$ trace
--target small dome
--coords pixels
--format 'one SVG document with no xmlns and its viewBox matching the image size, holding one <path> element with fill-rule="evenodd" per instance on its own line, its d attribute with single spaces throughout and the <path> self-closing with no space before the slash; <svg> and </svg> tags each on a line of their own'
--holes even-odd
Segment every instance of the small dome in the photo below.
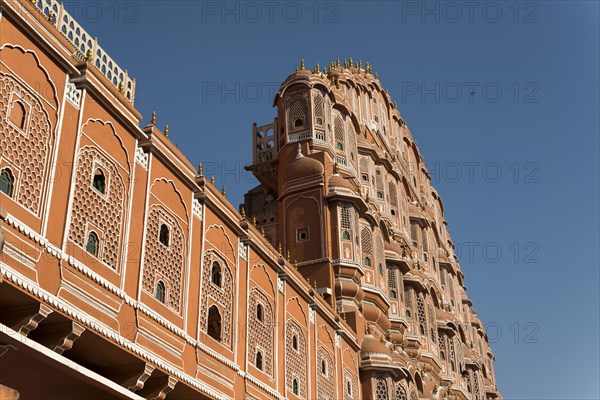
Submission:
<svg viewBox="0 0 600 400">
<path fill-rule="evenodd" d="M 330 190 L 336 188 L 345 188 L 353 192 L 356 190 L 350 181 L 341 177 L 338 173 L 334 173 L 328 180 L 328 186 Z"/>
<path fill-rule="evenodd" d="M 364 336 L 362 343 L 361 350 L 364 353 L 376 353 L 383 354 L 388 356 L 392 355 L 390 351 L 384 344 L 377 340 L 372 336 L 372 335 L 368 334 Z"/>
<path fill-rule="evenodd" d="M 318 161 L 303 155 L 299 144 L 298 145 L 298 152 L 295 159 L 286 167 L 284 174 L 284 178 L 286 182 L 315 175 L 323 175 L 324 171 L 323 165 Z"/>
</svg>

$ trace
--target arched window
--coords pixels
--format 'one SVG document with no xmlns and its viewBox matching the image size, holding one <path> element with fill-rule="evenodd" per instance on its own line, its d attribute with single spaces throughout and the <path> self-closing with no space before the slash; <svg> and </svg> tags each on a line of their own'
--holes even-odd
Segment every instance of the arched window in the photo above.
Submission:
<svg viewBox="0 0 600 400">
<path fill-rule="evenodd" d="M 155 292 L 155 298 L 162 303 L 165 303 L 166 291 L 164 283 L 162 281 L 158 281 Z"/>
<path fill-rule="evenodd" d="M 4 168 L 0 174 L 0 191 L 6 194 L 7 196 L 12 197 L 14 188 L 14 177 L 11 170 L 8 168 Z"/>
<path fill-rule="evenodd" d="M 106 179 L 104 173 L 101 169 L 97 168 L 94 174 L 93 181 L 93 187 L 101 193 L 104 194 L 106 189 Z"/>
<path fill-rule="evenodd" d="M 297 379 L 294 378 L 292 381 L 292 391 L 294 395 L 298 395 L 299 394 L 299 390 L 298 383 Z"/>
<path fill-rule="evenodd" d="M 294 121 L 294 127 L 299 128 L 297 127 L 302 127 L 303 125 L 303 120 L 300 118 L 299 118 Z"/>
<path fill-rule="evenodd" d="M 327 376 L 327 363 L 323 358 L 321 361 L 321 371 L 323 375 Z"/>
<path fill-rule="evenodd" d="M 208 313 L 208 321 L 207 334 L 215 340 L 221 342 L 221 316 L 218 307 L 214 305 L 209 308 Z"/>
<path fill-rule="evenodd" d="M 13 103 L 13 106 L 10 112 L 10 120 L 12 124 L 23 130 L 25 127 L 26 115 L 26 111 L 25 107 L 21 101 L 17 101 Z"/>
<path fill-rule="evenodd" d="M 94 232 L 93 231 L 88 234 L 88 238 L 86 246 L 86 251 L 91 254 L 95 256 L 99 255 L 98 254 L 99 246 L 99 240 L 98 235 Z"/>
<path fill-rule="evenodd" d="M 159 240 L 163 245 L 168 247 L 169 245 L 169 229 L 166 224 L 162 224 L 160 228 L 159 236 Z"/>
<path fill-rule="evenodd" d="M 341 151 L 345 150 L 344 149 L 343 143 L 339 142 L 336 142 L 336 149 Z"/>
<path fill-rule="evenodd" d="M 364 257 L 364 266 L 369 267 L 371 266 L 371 259 L 368 257 Z"/>
<path fill-rule="evenodd" d="M 261 304 L 257 304 L 256 311 L 256 317 L 258 320 L 262 322 L 263 320 L 263 307 Z"/>
<path fill-rule="evenodd" d="M 259 350 L 256 354 L 255 364 L 256 368 L 262 371 L 263 367 L 263 358 L 261 350 L 260 352 Z"/>
<path fill-rule="evenodd" d="M 298 349 L 298 340 L 296 335 L 293 335 L 292 342 L 292 348 L 297 351 Z"/>
<path fill-rule="evenodd" d="M 219 263 L 215 260 L 212 265 L 211 275 L 211 279 L 212 283 L 219 287 L 221 287 L 222 277 L 221 269 Z"/>
<path fill-rule="evenodd" d="M 351 240 L 350 233 L 346 230 L 344 230 L 342 235 L 342 239 L 345 240 Z"/>
<path fill-rule="evenodd" d="M 440 359 L 445 361 L 446 360 L 445 353 L 444 351 L 440 351 Z"/>
<path fill-rule="evenodd" d="M 390 290 L 390 298 L 396 299 L 397 298 L 397 294 L 395 290 Z"/>
</svg>

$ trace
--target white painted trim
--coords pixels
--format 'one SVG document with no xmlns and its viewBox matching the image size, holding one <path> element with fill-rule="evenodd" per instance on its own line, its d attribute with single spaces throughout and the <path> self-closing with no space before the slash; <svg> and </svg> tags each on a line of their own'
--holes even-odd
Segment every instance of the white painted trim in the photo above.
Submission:
<svg viewBox="0 0 600 400">
<path fill-rule="evenodd" d="M 129 399 L 144 400 L 144 398 L 130 391 L 99 374 L 92 371 L 81 365 L 74 362 L 62 355 L 24 336 L 5 325 L 0 323 L 0 332 L 19 342 L 23 345 L 64 366 L 108 388 Z"/>
</svg>

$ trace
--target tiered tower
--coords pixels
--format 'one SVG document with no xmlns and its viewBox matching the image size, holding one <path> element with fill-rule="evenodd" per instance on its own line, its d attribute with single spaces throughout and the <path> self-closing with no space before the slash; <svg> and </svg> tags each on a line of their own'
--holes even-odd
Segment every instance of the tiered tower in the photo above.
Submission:
<svg viewBox="0 0 600 400">
<path fill-rule="evenodd" d="M 494 356 L 489 347 L 486 333 L 466 294 L 463 277 L 447 227 L 442 200 L 432 186 L 430 176 L 412 135 L 398 109 L 368 64 L 338 59 L 322 71 L 318 65 L 311 71 L 303 65 L 284 81 L 274 99 L 278 115 L 271 124 L 253 127 L 253 164 L 248 167 L 262 184 L 246 194 L 245 207 L 274 246 L 280 246 L 305 277 L 316 284 L 317 292 L 336 309 L 356 332 L 361 348 L 360 375 L 363 397 L 376 399 L 457 398 L 481 399 L 499 398 L 493 371 Z"/>
</svg>

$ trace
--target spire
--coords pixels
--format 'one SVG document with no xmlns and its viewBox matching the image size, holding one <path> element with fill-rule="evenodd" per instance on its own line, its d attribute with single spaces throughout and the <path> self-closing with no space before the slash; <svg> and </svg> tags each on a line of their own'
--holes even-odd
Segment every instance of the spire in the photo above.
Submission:
<svg viewBox="0 0 600 400">
<path fill-rule="evenodd" d="M 156 126 L 157 120 L 156 111 L 154 111 L 152 112 L 151 121 L 151 125 Z"/>
</svg>

